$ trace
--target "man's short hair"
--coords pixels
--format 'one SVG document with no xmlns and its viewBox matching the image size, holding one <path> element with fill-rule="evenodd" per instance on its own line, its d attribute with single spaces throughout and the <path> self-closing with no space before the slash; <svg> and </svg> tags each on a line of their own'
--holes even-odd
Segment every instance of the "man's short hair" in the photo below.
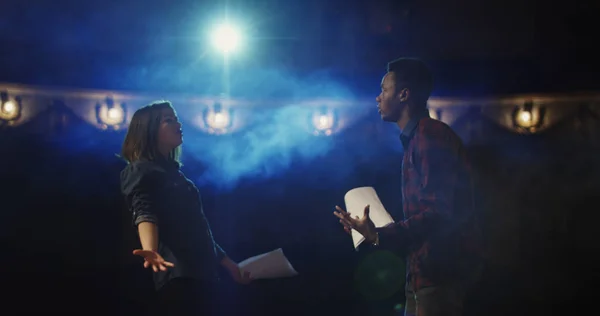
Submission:
<svg viewBox="0 0 600 316">
<path fill-rule="evenodd" d="M 410 89 L 413 97 L 419 102 L 425 102 L 431 94 L 433 87 L 433 74 L 427 65 L 421 60 L 414 58 L 399 58 L 388 63 L 386 71 L 395 73 L 395 81 L 397 84 L 401 82 Z"/>
</svg>

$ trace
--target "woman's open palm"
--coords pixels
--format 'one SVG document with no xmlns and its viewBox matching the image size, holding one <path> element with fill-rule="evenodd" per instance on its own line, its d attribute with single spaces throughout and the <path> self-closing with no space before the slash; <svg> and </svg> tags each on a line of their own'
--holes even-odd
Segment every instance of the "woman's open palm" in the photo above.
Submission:
<svg viewBox="0 0 600 316">
<path fill-rule="evenodd" d="M 134 255 L 140 256 L 144 258 L 144 265 L 143 263 L 144 268 L 152 267 L 154 272 L 165 271 L 169 268 L 175 267 L 173 263 L 165 261 L 164 259 L 158 252 L 151 250 L 136 249 L 133 252 Z"/>
</svg>

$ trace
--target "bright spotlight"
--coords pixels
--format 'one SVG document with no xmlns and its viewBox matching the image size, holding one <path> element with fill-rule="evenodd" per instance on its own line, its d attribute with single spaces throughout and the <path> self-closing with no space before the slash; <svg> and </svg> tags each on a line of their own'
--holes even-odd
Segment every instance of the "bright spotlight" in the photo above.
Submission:
<svg viewBox="0 0 600 316">
<path fill-rule="evenodd" d="M 330 129 L 333 127 L 334 119 L 332 115 L 324 114 L 323 114 L 316 116 L 314 119 L 314 124 L 316 129 L 322 131 Z"/>
<path fill-rule="evenodd" d="M 518 130 L 532 133 L 537 131 L 544 125 L 545 107 L 540 105 L 534 106 L 533 102 L 529 101 L 521 106 L 516 106 L 513 112 L 512 116 L 514 127 Z"/>
<path fill-rule="evenodd" d="M 17 110 L 17 105 L 12 101 L 8 101 L 4 103 L 2 107 L 2 112 L 3 112 L 9 115 L 13 115 Z"/>
<path fill-rule="evenodd" d="M 216 129 L 222 129 L 226 128 L 229 124 L 230 122 L 230 118 L 228 113 L 226 112 L 212 112 L 207 115 L 207 123 L 211 128 Z"/>
<path fill-rule="evenodd" d="M 112 99 L 108 99 L 104 104 L 100 103 L 96 104 L 96 118 L 99 125 L 103 129 L 110 127 L 116 130 L 120 129 L 126 122 L 126 108 L 125 104 L 115 104 Z"/>
<path fill-rule="evenodd" d="M 107 116 L 109 120 L 120 122 L 123 120 L 124 113 L 122 108 L 109 108 L 107 112 Z"/>
<path fill-rule="evenodd" d="M 336 128 L 337 122 L 336 115 L 335 111 L 327 108 L 322 108 L 321 110 L 313 113 L 311 119 L 311 123 L 314 129 L 314 135 L 331 135 Z"/>
<path fill-rule="evenodd" d="M 524 125 L 526 125 L 530 123 L 532 119 L 532 115 L 530 111 L 522 111 L 519 115 L 518 119 L 519 119 L 520 122 L 524 123 Z"/>
<path fill-rule="evenodd" d="M 107 107 L 109 106 L 105 106 L 100 109 L 99 116 L 99 120 L 102 124 L 116 128 L 125 121 L 125 112 L 123 107 L 119 106 Z"/>
<path fill-rule="evenodd" d="M 5 122 L 10 121 L 14 121 L 18 120 L 21 116 L 21 111 L 22 107 L 21 102 L 19 97 L 13 99 L 15 100 L 10 100 L 7 93 L 0 93 L 0 126 Z"/>
<path fill-rule="evenodd" d="M 232 116 L 233 114 L 231 110 L 223 108 L 219 102 L 216 102 L 213 106 L 208 108 L 204 111 L 202 116 L 204 123 L 204 129 L 211 134 L 216 134 L 218 135 L 228 133 L 231 129 L 234 120 Z"/>
<path fill-rule="evenodd" d="M 242 38 L 239 30 L 233 26 L 228 24 L 222 24 L 215 28 L 211 36 L 211 40 L 214 47 L 218 50 L 224 53 L 228 53 L 234 51 L 239 48 Z"/>
<path fill-rule="evenodd" d="M 523 109 L 518 112 L 514 119 L 517 126 L 518 126 L 522 128 L 530 128 L 534 126 L 535 122 L 533 121 L 534 117 L 532 111 L 528 109 Z"/>
</svg>

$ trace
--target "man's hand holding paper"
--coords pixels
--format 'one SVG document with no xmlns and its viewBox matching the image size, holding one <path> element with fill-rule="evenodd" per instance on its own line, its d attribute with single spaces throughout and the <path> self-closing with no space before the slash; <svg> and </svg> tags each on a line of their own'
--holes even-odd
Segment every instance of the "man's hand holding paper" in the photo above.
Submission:
<svg viewBox="0 0 600 316">
<path fill-rule="evenodd" d="M 367 242 L 374 243 L 377 241 L 377 234 L 375 225 L 371 219 L 369 215 L 370 211 L 370 207 L 368 204 L 364 209 L 364 214 L 362 218 L 355 216 L 355 218 L 352 218 L 351 214 L 343 209 L 339 206 L 336 206 L 336 210 L 333 214 L 340 219 L 340 223 L 344 226 L 344 230 L 350 234 L 353 228 L 355 230 L 359 233 L 365 238 Z"/>
<path fill-rule="evenodd" d="M 334 215 L 340 219 L 340 223 L 344 226 L 344 230 L 352 235 L 355 249 L 365 240 L 370 243 L 378 244 L 378 236 L 376 228 L 384 227 L 394 223 L 393 219 L 383 206 L 373 187 L 360 187 L 348 191 L 344 197 L 346 208 L 345 210 L 337 205 Z"/>
</svg>

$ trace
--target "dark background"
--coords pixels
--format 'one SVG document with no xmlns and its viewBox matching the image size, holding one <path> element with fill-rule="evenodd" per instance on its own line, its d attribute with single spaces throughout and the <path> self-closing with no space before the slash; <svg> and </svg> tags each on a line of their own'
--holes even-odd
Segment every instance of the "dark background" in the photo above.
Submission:
<svg viewBox="0 0 600 316">
<path fill-rule="evenodd" d="M 234 79 L 259 68 L 287 69 L 295 76 L 307 76 L 316 72 L 326 72 L 360 92 L 377 93 L 368 88 L 379 79 L 387 61 L 402 56 L 419 56 L 431 64 L 437 76 L 436 93 L 444 95 L 499 94 L 525 92 L 552 92 L 597 89 L 599 85 L 595 17 L 600 12 L 596 1 L 557 2 L 505 0 L 448 2 L 439 0 L 323 1 L 282 2 L 278 1 L 198 1 L 184 0 L 173 3 L 165 1 L 114 1 L 33 0 L 29 1 L 3 1 L 0 7 L 1 68 L 0 81 L 92 88 L 204 92 L 214 78 L 207 75 L 221 66 L 206 44 L 207 31 L 227 13 L 229 19 L 242 25 L 249 41 L 244 52 L 233 60 Z"/>
<path fill-rule="evenodd" d="M 252 32 L 251 57 L 240 57 L 233 62 L 234 93 L 244 96 L 243 85 L 235 85 L 236 79 L 263 68 L 273 68 L 300 79 L 322 72 L 348 86 L 356 95 L 374 97 L 386 62 L 401 55 L 421 56 L 430 63 L 437 76 L 436 96 L 499 95 L 524 92 L 565 92 L 598 90 L 594 21 L 598 5 L 584 2 L 462 1 L 455 3 L 432 1 L 326 2 L 229 1 L 229 13 L 244 17 Z M 17 128 L 0 130 L 1 168 L 0 238 L 3 251 L 1 276 L 8 316 L 47 311 L 80 314 L 144 314 L 153 296 L 150 276 L 130 253 L 137 242 L 118 190 L 118 175 L 124 164 L 114 156 L 124 135 L 97 130 L 73 116 L 62 131 L 42 136 L 30 131 L 71 113 L 63 110 L 40 114 L 37 119 Z M 476 166 L 480 216 L 484 226 L 488 258 L 483 279 L 470 296 L 466 309 L 471 315 L 579 312 L 592 304 L 593 285 L 598 276 L 594 232 L 598 217 L 598 119 L 588 112 L 576 112 L 540 135 L 524 136 L 502 129 L 489 121 L 479 141 L 467 144 Z M 391 316 L 396 305 L 404 302 L 401 288 L 388 298 L 368 301 L 360 291 L 372 293 L 390 284 L 372 285 L 359 277 L 360 263 L 378 254 L 356 253 L 330 212 L 348 189 L 361 185 L 373 185 L 394 217 L 401 218 L 399 173 L 401 154 L 391 148 L 356 163 L 354 175 L 340 182 L 325 181 L 328 168 L 336 164 L 335 150 L 378 141 L 381 121 L 372 117 L 335 136 L 335 147 L 331 154 L 308 163 L 297 161 L 285 172 L 266 179 L 246 179 L 232 191 L 220 191 L 207 183 L 200 188 L 215 237 L 236 261 L 281 247 L 300 274 L 297 278 L 257 282 L 241 288 L 225 278 L 220 290 L 227 310 L 260 315 L 364 315 L 368 312 Z M 123 90 L 210 93 L 215 67 L 198 32 L 211 15 L 221 12 L 225 2 L 97 1 L 4 1 L 0 6 L 0 82 Z M 191 178 L 201 177 L 206 168 L 188 156 L 183 171 Z M 75 151 L 72 146 L 92 139 L 102 140 Z"/>
</svg>

